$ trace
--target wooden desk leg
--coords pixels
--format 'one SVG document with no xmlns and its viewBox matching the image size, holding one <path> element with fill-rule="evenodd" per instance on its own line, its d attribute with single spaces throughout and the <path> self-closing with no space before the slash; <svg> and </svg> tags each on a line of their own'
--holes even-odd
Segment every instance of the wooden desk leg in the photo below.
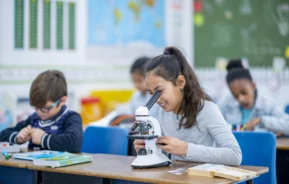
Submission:
<svg viewBox="0 0 289 184">
<path fill-rule="evenodd" d="M 246 184 L 253 184 L 253 180 L 251 179 L 249 180 L 248 181 L 247 179 Z"/>
</svg>

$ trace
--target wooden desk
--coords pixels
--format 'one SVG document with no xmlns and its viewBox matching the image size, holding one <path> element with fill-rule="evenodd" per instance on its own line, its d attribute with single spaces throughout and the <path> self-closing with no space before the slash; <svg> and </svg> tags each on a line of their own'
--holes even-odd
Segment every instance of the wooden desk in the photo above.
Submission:
<svg viewBox="0 0 289 184">
<path fill-rule="evenodd" d="M 17 168 L 28 168 L 28 165 L 33 165 L 33 162 L 25 160 L 21 160 L 12 158 L 9 158 L 7 161 L 4 156 L 1 155 L 0 158 L 0 165 L 3 166 L 7 166 Z"/>
<path fill-rule="evenodd" d="M 277 149 L 284 150 L 289 150 L 289 138 L 278 138 L 276 144 Z"/>
<path fill-rule="evenodd" d="M 174 161 L 172 165 L 168 167 L 164 167 L 148 169 L 133 169 L 130 164 L 135 157 L 128 156 L 106 155 L 100 154 L 92 155 L 93 159 L 93 162 L 65 167 L 59 168 L 51 168 L 40 166 L 29 165 L 27 169 L 42 171 L 44 175 L 43 176 L 44 183 L 48 183 L 52 181 L 56 181 L 55 178 L 57 178 L 57 182 L 62 183 L 69 183 L 73 181 L 76 182 L 76 176 L 81 177 L 85 176 L 89 177 L 98 178 L 105 178 L 125 180 L 131 181 L 151 183 L 199 183 L 233 183 L 234 181 L 229 179 L 217 178 L 202 177 L 190 176 L 185 173 L 179 175 L 175 175 L 166 171 L 175 170 L 179 168 L 186 168 L 194 166 L 199 164 L 187 162 Z M 257 172 L 259 175 L 268 172 L 268 168 L 264 167 L 260 167 L 240 166 L 242 168 Z M 98 180 L 101 182 L 94 181 L 89 183 L 102 183 L 102 180 Z M 50 180 L 49 179 L 49 173 L 52 174 Z M 82 179 L 78 181 L 83 181 L 83 177 Z M 65 178 L 61 177 L 65 175 Z"/>
</svg>

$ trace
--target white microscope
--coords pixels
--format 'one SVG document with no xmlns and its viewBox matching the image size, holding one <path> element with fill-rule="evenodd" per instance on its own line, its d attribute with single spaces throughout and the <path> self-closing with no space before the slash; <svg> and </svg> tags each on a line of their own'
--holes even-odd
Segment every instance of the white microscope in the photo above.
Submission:
<svg viewBox="0 0 289 184">
<path fill-rule="evenodd" d="M 135 112 L 136 120 L 135 124 L 131 128 L 132 131 L 128 137 L 128 139 L 141 139 L 145 141 L 145 148 L 141 148 L 137 153 L 136 159 L 132 162 L 131 166 L 134 168 L 149 168 L 165 166 L 169 165 L 171 162 L 166 155 L 163 154 L 161 148 L 157 147 L 156 142 L 158 137 L 161 136 L 161 130 L 160 126 L 158 122 L 155 118 L 149 116 L 149 110 L 154 104 L 160 96 L 160 92 L 156 92 L 147 103 L 146 105 L 141 107 L 137 108 Z M 140 131 L 135 131 L 137 129 Z"/>
</svg>

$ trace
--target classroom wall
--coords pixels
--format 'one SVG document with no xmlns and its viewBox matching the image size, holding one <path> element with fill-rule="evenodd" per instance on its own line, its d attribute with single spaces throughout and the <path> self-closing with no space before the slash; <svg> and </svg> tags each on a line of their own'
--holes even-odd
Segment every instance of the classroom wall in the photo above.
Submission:
<svg viewBox="0 0 289 184">
<path fill-rule="evenodd" d="M 39 17 L 38 24 L 38 49 L 28 49 L 29 25 L 28 20 L 29 0 L 24 0 L 26 5 L 25 8 L 25 22 L 24 33 L 25 31 L 24 49 L 14 49 L 14 1 L 0 1 L 0 8 L 1 15 L 0 20 L 1 33 L 0 52 L 2 52 L 0 59 L 0 70 L 2 74 L 2 78 L 0 78 L 1 90 L 22 86 L 28 87 L 37 74 L 44 70 L 56 68 L 64 71 L 69 83 L 69 87 L 82 91 L 89 91 L 89 89 L 108 88 L 121 85 L 121 88 L 132 87 L 128 72 L 130 63 L 131 64 L 136 56 L 134 53 L 125 57 L 112 58 L 92 57 L 88 57 L 87 30 L 87 0 L 68 0 L 64 2 L 76 2 L 76 48 L 73 52 L 67 49 L 57 50 L 54 45 L 55 39 L 51 40 L 52 49 L 48 50 L 41 49 L 42 41 L 42 23 L 40 20 L 42 17 L 42 9 L 38 8 L 38 13 Z M 165 24 L 166 28 L 165 37 L 167 45 L 174 45 L 183 48 L 189 60 L 192 61 L 192 34 L 192 22 L 189 21 L 192 14 L 190 6 L 191 1 L 187 0 L 179 1 L 170 0 L 163 1 L 166 7 L 165 12 L 166 20 Z M 138 55 L 147 55 L 152 56 L 163 53 L 163 47 L 153 54 L 148 51 L 143 51 L 143 53 Z M 55 27 L 52 22 L 51 35 L 55 37 Z M 55 12 L 55 7 L 52 6 L 50 11 Z M 106 55 L 113 55 L 115 52 L 110 52 Z M 53 12 L 51 19 L 55 19 Z M 173 26 L 178 23 L 178 26 Z M 80 88 L 83 84 L 85 86 Z"/>
<path fill-rule="evenodd" d="M 3 53 L 1 59 L 1 65 L 40 65 L 44 64 L 55 65 L 72 65 L 77 64 L 83 59 L 84 47 L 84 34 L 77 34 L 76 39 L 76 43 L 77 47 L 74 51 L 70 51 L 66 49 L 62 50 L 57 50 L 55 47 L 55 39 L 51 39 L 51 45 L 52 49 L 46 50 L 42 49 L 43 36 L 42 31 L 43 26 L 42 21 L 38 18 L 38 37 L 37 35 L 38 43 L 38 49 L 28 49 L 29 29 L 29 8 L 26 3 L 24 7 L 24 45 L 25 49 L 14 49 L 14 1 L 1 1 L 0 4 L 1 15 L 0 19 L 1 27 L 1 40 L 0 47 Z M 84 10 L 83 3 L 79 3 L 77 7 L 77 15 L 76 19 L 77 24 L 76 29 L 76 33 L 83 33 L 85 30 L 85 26 L 84 22 L 85 16 Z M 55 27 L 51 23 L 51 37 L 55 36 L 56 32 Z M 39 17 L 42 17 L 42 9 L 38 7 L 38 13 Z M 39 6 L 41 7 L 42 1 L 39 1 Z M 52 13 L 51 19 L 55 18 Z M 64 41 L 64 47 L 68 47 L 67 46 Z M 52 12 L 56 10 L 52 7 Z M 28 3 L 28 0 L 24 1 Z M 64 17 L 64 19 L 68 17 Z"/>
<path fill-rule="evenodd" d="M 38 34 L 39 43 L 38 44 L 38 49 L 28 49 L 28 26 L 24 27 L 25 33 L 25 48 L 21 50 L 14 50 L 14 1 L 0 1 L 0 85 L 0 102 L 5 100 L 8 95 L 14 101 L 10 103 L 15 104 L 16 97 L 28 97 L 31 83 L 37 74 L 48 69 L 58 69 L 64 71 L 65 74 L 68 81 L 68 87 L 70 98 L 69 104 L 71 108 L 79 112 L 80 112 L 80 98 L 89 94 L 91 90 L 100 89 L 129 89 L 133 87 L 130 81 L 129 73 L 125 71 L 121 71 L 110 69 L 110 66 L 104 65 L 106 62 L 101 63 L 101 61 L 95 62 L 87 60 L 85 55 L 86 51 L 86 20 L 86 1 L 76 0 L 77 5 L 76 14 L 76 48 L 73 52 L 66 49 L 60 51 L 53 48 L 49 50 L 45 50 L 40 47 L 41 43 L 42 35 Z M 110 78 L 116 75 L 119 77 L 117 81 Z M 41 23 L 38 27 L 38 33 L 41 33 Z M 53 35 L 55 34 L 55 30 L 51 29 Z M 41 9 L 37 14 L 42 14 Z M 25 16 L 28 17 L 27 10 Z M 26 4 L 29 0 L 25 0 Z M 26 11 L 29 7 L 25 7 Z M 104 75 L 106 71 L 108 75 Z M 15 106 L 11 109 L 14 110 Z"/>
<path fill-rule="evenodd" d="M 133 88 L 129 74 L 129 66 L 136 56 L 134 53 L 125 57 L 113 58 L 112 59 L 99 57 L 88 57 L 88 51 L 87 38 L 88 34 L 87 27 L 87 0 L 67 0 L 67 2 L 76 2 L 76 49 L 73 51 L 68 50 L 67 47 L 62 50 L 56 50 L 54 44 L 56 40 L 51 39 L 52 49 L 48 50 L 42 49 L 42 22 L 38 19 L 38 49 L 28 49 L 29 29 L 29 25 L 28 21 L 29 0 L 24 0 L 25 8 L 24 49 L 14 49 L 14 1 L 0 1 L 0 59 L 0 97 L 6 98 L 6 94 L 15 100 L 18 97 L 28 97 L 31 83 L 38 73 L 48 69 L 58 69 L 64 72 L 68 81 L 68 85 L 69 93 L 73 99 L 71 108 L 79 112 L 80 108 L 79 99 L 83 96 L 88 95 L 91 90 L 104 89 L 129 89 Z M 167 45 L 173 45 L 183 49 L 189 60 L 193 59 L 192 52 L 192 22 L 189 21 L 192 14 L 190 6 L 191 1 L 187 0 L 179 1 L 169 0 L 165 1 L 166 30 L 165 37 Z M 51 37 L 55 37 L 55 26 L 51 26 Z M 154 56 L 151 52 L 145 51 L 140 55 L 145 55 Z M 43 13 L 41 8 L 38 8 L 38 14 L 41 19 Z M 158 52 L 154 51 L 154 55 L 162 53 L 163 48 L 159 48 Z M 52 12 L 55 12 L 55 7 L 51 6 Z M 51 19 L 55 19 L 55 15 L 51 15 Z M 112 51 L 106 55 L 114 54 Z M 42 1 L 39 1 L 41 7 Z"/>
<path fill-rule="evenodd" d="M 79 98 L 88 94 L 92 89 L 127 89 L 133 87 L 128 72 L 128 65 L 133 61 L 134 56 L 122 58 L 114 58 L 114 61 L 104 60 L 96 57 L 92 59 L 87 58 L 87 0 L 73 0 L 77 3 L 76 16 L 76 47 L 75 51 L 64 50 L 60 51 L 54 49 L 47 51 L 40 48 L 36 50 L 31 50 L 27 49 L 21 50 L 14 50 L 14 40 L 13 1 L 0 1 L 0 87 L 0 97 L 3 93 L 15 96 L 28 96 L 31 82 L 41 71 L 52 68 L 56 68 L 64 71 L 68 80 L 69 91 L 73 99 L 71 107 L 79 112 Z M 193 40 L 192 11 L 190 0 L 177 1 L 173 0 L 168 0 L 166 3 L 166 44 L 184 48 L 185 55 L 193 66 L 193 50 L 194 44 Z M 288 70 L 285 71 L 286 80 L 278 81 L 280 77 L 276 77 L 274 72 L 270 68 L 264 69 L 258 73 L 261 69 L 251 68 L 252 72 L 258 87 L 265 95 L 274 100 L 283 107 L 289 102 L 288 97 L 289 91 Z M 224 81 L 225 73 L 217 70 L 213 68 L 209 69 L 202 69 L 198 68 L 196 71 L 205 90 L 216 100 L 229 91 Z M 25 30 L 25 38 L 28 39 L 28 28 L 26 25 Z M 41 44 L 41 33 L 37 36 Z M 41 32 L 41 25 L 37 31 Z M 26 47 L 29 42 L 25 42 Z M 262 78 L 260 75 L 267 76 Z M 25 16 L 28 16 L 27 10 Z"/>
<path fill-rule="evenodd" d="M 4 4 L 3 1 L 0 1 L 0 27 L 1 25 L 0 34 L 0 40 L 4 40 L 5 38 L 4 39 L 3 28 L 2 30 L 3 26 L 5 26 L 4 18 L 5 16 L 4 17 L 5 13 L 3 12 L 6 12 L 2 9 L 4 9 L 3 4 Z M 4 59 L 2 58 L 3 56 L 4 46 L 2 42 L 4 41 L 1 41 L 0 44 L 0 62 Z"/>
</svg>

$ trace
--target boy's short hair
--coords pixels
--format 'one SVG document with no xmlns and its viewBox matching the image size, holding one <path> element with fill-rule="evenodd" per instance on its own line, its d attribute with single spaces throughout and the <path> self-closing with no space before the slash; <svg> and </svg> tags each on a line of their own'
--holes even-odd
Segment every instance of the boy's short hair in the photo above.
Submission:
<svg viewBox="0 0 289 184">
<path fill-rule="evenodd" d="M 55 70 L 48 70 L 44 72 L 40 74 L 39 74 L 33 82 L 30 89 L 30 104 L 35 107 L 40 108 L 44 107 L 48 100 L 55 102 L 64 96 L 67 96 L 67 85 L 66 80 L 64 75 L 61 71 Z"/>
<path fill-rule="evenodd" d="M 130 71 L 131 75 L 133 73 L 138 73 L 143 76 L 145 75 L 145 69 L 147 62 L 148 61 L 152 59 L 148 57 L 143 56 L 145 57 L 140 57 L 135 60 L 131 67 Z"/>
</svg>

